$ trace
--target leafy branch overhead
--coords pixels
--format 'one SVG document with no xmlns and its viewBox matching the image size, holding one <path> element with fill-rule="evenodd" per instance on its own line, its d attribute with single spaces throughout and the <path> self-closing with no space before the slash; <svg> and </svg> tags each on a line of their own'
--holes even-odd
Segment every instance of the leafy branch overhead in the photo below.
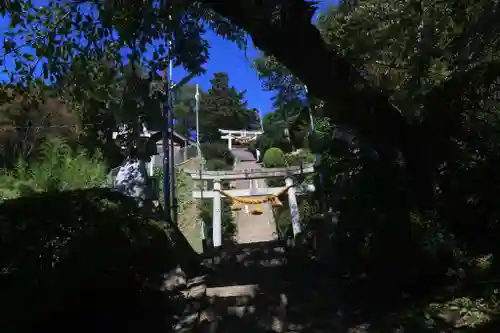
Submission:
<svg viewBox="0 0 500 333">
<path fill-rule="evenodd" d="M 432 198 L 431 179 L 436 167 L 446 158 L 446 152 L 451 152 L 450 145 L 463 130 L 462 118 L 478 106 L 474 101 L 483 101 L 478 94 L 492 96 L 493 87 L 498 79 L 498 27 L 493 24 L 492 13 L 498 13 L 499 2 L 459 2 L 446 3 L 435 1 L 428 3 L 412 0 L 403 2 L 374 0 L 341 4 L 322 17 L 317 25 L 323 39 L 319 38 L 313 24 L 297 19 L 292 27 L 281 30 L 277 27 L 252 24 L 251 19 L 247 18 L 246 24 L 256 43 L 271 56 L 283 64 L 299 80 L 307 85 L 311 93 L 325 102 L 326 112 L 336 124 L 345 124 L 376 148 L 380 156 L 392 160 L 401 152 L 419 197 Z M 259 71 L 266 82 L 281 83 L 264 71 Z M 282 70 L 278 70 L 269 62 L 267 67 L 279 77 L 286 78 Z M 266 34 L 260 33 L 259 28 L 266 29 Z"/>
<path fill-rule="evenodd" d="M 228 20 L 210 10 L 204 9 L 194 2 L 185 2 L 181 1 L 171 2 L 165 7 L 160 7 L 152 3 L 145 2 L 79 1 L 54 1 L 45 6 L 35 6 L 30 0 L 8 2 L 2 10 L 10 15 L 10 27 L 13 31 L 6 33 L 2 66 L 6 57 L 11 56 L 16 60 L 17 79 L 25 78 L 27 73 L 23 69 L 24 65 L 38 62 L 47 63 L 45 72 L 53 81 L 59 78 L 68 70 L 67 66 L 76 58 L 83 55 L 89 59 L 105 59 L 113 65 L 118 65 L 124 54 L 132 62 L 145 62 L 148 68 L 164 68 L 170 58 L 174 59 L 176 65 L 183 66 L 190 72 L 199 73 L 204 71 L 202 66 L 208 58 L 208 42 L 202 37 L 207 27 L 226 38 L 234 41 L 243 47 L 245 43 L 244 34 L 242 30 L 231 25 Z M 147 48 L 153 48 L 152 55 L 145 56 Z M 27 47 L 32 47 L 34 52 L 26 52 Z"/>
</svg>

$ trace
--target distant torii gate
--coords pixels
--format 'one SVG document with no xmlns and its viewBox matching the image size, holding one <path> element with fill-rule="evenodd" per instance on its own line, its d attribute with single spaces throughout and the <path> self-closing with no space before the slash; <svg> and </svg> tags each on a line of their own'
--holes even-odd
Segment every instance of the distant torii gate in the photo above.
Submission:
<svg viewBox="0 0 500 333">
<path fill-rule="evenodd" d="M 235 139 L 241 139 L 250 140 L 248 141 L 256 140 L 259 135 L 263 134 L 263 131 L 259 131 L 239 130 L 233 130 L 219 129 L 219 132 L 224 135 L 220 138 L 228 140 L 228 149 L 232 149 L 232 140 Z"/>
<path fill-rule="evenodd" d="M 300 218 L 296 195 L 306 194 L 315 191 L 314 185 L 299 186 L 294 184 L 292 176 L 301 174 L 309 174 L 314 172 L 314 166 L 310 165 L 302 167 L 257 169 L 245 170 L 213 171 L 183 170 L 187 173 L 196 181 L 200 181 L 200 190 L 193 190 L 193 198 L 200 199 L 213 199 L 213 243 L 214 247 L 220 247 L 222 243 L 221 215 L 222 205 L 221 196 L 227 196 L 233 199 L 239 197 L 252 197 L 273 196 L 278 193 L 282 193 L 287 192 L 292 221 L 292 226 L 294 237 L 301 232 Z M 257 188 L 233 190 L 222 190 L 221 186 L 222 180 L 239 180 L 262 179 L 276 178 L 277 177 L 286 177 L 285 181 L 286 187 Z M 213 189 L 203 189 L 206 180 L 213 180 Z"/>
</svg>

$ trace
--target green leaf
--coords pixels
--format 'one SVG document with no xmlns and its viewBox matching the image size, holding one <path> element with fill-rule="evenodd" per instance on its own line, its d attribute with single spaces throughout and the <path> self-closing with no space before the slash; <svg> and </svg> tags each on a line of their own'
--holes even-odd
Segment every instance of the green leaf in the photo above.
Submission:
<svg viewBox="0 0 500 333">
<path fill-rule="evenodd" d="M 28 53 L 24 53 L 23 56 L 26 60 L 31 61 L 35 60 L 34 59 L 34 56 L 33 55 Z"/>
</svg>

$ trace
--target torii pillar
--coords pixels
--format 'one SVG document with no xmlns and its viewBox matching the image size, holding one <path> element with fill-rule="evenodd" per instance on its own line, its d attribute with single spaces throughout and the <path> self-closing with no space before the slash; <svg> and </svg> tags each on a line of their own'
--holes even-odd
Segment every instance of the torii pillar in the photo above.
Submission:
<svg viewBox="0 0 500 333">
<path fill-rule="evenodd" d="M 230 133 L 227 135 L 228 139 L 228 149 L 231 150 L 232 148 L 232 139 L 233 137 L 231 133 Z"/>
<path fill-rule="evenodd" d="M 232 148 L 232 143 L 233 135 L 230 133 L 227 134 L 223 136 L 221 136 L 221 139 L 225 139 L 228 140 L 228 149 L 231 150 Z"/>
<path fill-rule="evenodd" d="M 214 190 L 213 205 L 213 220 L 212 231 L 213 247 L 220 247 L 222 244 L 222 239 L 221 212 L 222 208 L 221 197 L 221 193 L 219 192 L 221 189 L 221 179 L 214 179 L 213 187 L 215 191 Z"/>
</svg>

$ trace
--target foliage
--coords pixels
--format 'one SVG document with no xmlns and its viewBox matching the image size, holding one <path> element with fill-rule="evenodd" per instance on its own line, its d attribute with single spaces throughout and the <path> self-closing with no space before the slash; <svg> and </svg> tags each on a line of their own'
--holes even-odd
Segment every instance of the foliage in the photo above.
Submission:
<svg viewBox="0 0 500 333">
<path fill-rule="evenodd" d="M 223 199 L 222 202 L 221 223 L 222 231 L 222 238 L 223 242 L 232 242 L 236 231 L 236 226 L 234 222 L 233 213 L 231 210 L 231 204 L 230 200 Z M 209 239 L 212 239 L 213 225 L 213 200 L 203 200 L 201 204 L 200 218 L 203 220 L 207 228 L 207 235 Z"/>
<path fill-rule="evenodd" d="M 262 164 L 267 168 L 278 168 L 287 166 L 286 161 L 285 155 L 281 149 L 275 147 L 271 147 L 265 152 L 262 158 Z M 266 181 L 268 186 L 275 187 L 280 186 L 284 186 L 285 182 L 284 177 L 275 177 Z"/>
<path fill-rule="evenodd" d="M 178 223 L 179 229 L 187 240 L 192 248 L 199 252 L 200 250 L 199 238 L 200 236 L 199 228 L 201 223 L 196 215 L 198 212 L 198 205 L 192 197 L 192 192 L 194 188 L 194 183 L 191 177 L 184 172 L 179 167 L 176 170 L 175 182 L 177 205 Z M 163 207 L 165 207 L 163 191 L 164 187 L 163 174 L 163 169 L 157 167 L 154 171 L 154 177 L 158 185 L 159 200 Z"/>
<path fill-rule="evenodd" d="M 264 156 L 262 160 L 266 168 L 271 168 L 284 167 L 286 166 L 286 162 L 285 155 L 282 150 L 278 148 L 272 147 L 274 148 L 269 148 L 264 154 Z"/>
<path fill-rule="evenodd" d="M 480 40 L 487 40 L 497 32 L 481 30 L 476 18 L 488 16 L 481 6 L 462 3 L 460 9 L 448 3 L 392 2 L 364 1 L 351 8 L 335 7 L 321 20 L 320 27 L 327 42 L 340 50 L 360 68 L 376 89 L 386 92 L 399 107 L 418 144 L 408 151 L 414 157 L 423 152 L 428 156 L 419 161 L 422 169 L 432 170 L 432 192 L 421 191 L 420 185 L 429 179 L 417 178 L 404 153 L 383 155 L 374 140 L 340 125 L 332 104 L 323 107 L 323 114 L 329 114 L 330 129 L 325 131 L 322 152 L 323 183 L 316 187 L 326 191 L 325 203 L 335 214 L 337 224 L 333 228 L 318 228 L 317 237 L 326 240 L 322 261 L 331 265 L 347 278 L 343 278 L 345 296 L 350 302 L 367 305 L 373 302 L 367 313 L 377 311 L 377 300 L 382 297 L 390 302 L 427 302 L 431 299 L 440 305 L 439 316 L 428 309 L 414 316 L 412 325 L 419 321 L 419 331 L 435 329 L 443 318 L 452 325 L 473 327 L 485 321 L 494 306 L 489 300 L 476 298 L 476 293 L 489 293 L 494 284 L 489 283 L 469 289 L 479 281 L 491 280 L 494 269 L 487 269 L 478 274 L 468 263 L 477 256 L 489 256 L 498 252 L 496 241 L 483 236 L 496 232 L 498 209 L 488 203 L 498 188 L 496 173 L 488 168 L 498 166 L 497 146 L 500 142 L 493 128 L 498 128 L 497 82 L 488 83 L 492 70 L 484 72 L 473 64 L 489 62 L 484 52 L 499 52 L 495 43 L 480 45 L 468 38 L 471 30 L 480 35 Z M 395 304 L 399 314 L 414 312 Z M 447 302 L 454 297 L 466 302 Z M 358 34 L 361 28 L 367 35 Z"/>
<path fill-rule="evenodd" d="M 200 141 L 207 143 L 213 143 L 219 140 L 220 136 L 218 129 L 251 129 L 258 125 L 258 121 L 255 110 L 248 109 L 244 97 L 245 92 L 239 92 L 233 87 L 229 87 L 229 78 L 227 73 L 219 72 L 214 74 L 214 78 L 211 81 L 211 88 L 206 92 L 200 89 L 199 121 Z M 183 135 L 190 136 L 196 129 L 195 97 L 196 87 L 191 85 L 182 86 L 175 97 L 174 114 L 177 121 L 175 125 L 176 130 Z"/>
<path fill-rule="evenodd" d="M 134 2 L 128 5 L 111 1 L 51 2 L 41 6 L 35 4 L 31 1 L 13 1 L 1 5 L 1 14 L 10 18 L 10 31 L 6 31 L 0 59 L 0 67 L 14 89 L 43 85 L 42 81 L 49 82 L 54 93 L 62 97 L 71 111 L 78 116 L 83 128 L 81 142 L 91 149 L 100 148 L 113 167 L 121 162 L 111 137 L 118 125 L 125 125 L 131 132 L 130 141 L 136 140 L 138 130 L 144 123 L 153 128 L 160 113 L 158 94 L 150 91 L 151 86 L 161 85 L 157 70 L 165 69 L 169 59 L 173 59 L 175 66 L 182 66 L 189 72 L 196 74 L 204 72 L 203 66 L 209 55 L 207 42 L 203 37 L 207 28 L 228 39 L 235 41 L 244 48 L 245 42 L 242 30 L 231 24 L 229 20 L 209 9 L 200 7 L 198 3 L 186 2 L 166 6 L 159 6 L 144 2 L 139 9 Z M 150 54 L 147 49 L 154 50 Z"/>
<path fill-rule="evenodd" d="M 321 18 L 318 27 L 325 42 L 311 42 L 316 37 L 306 24 L 294 30 L 297 41 L 302 37 L 301 49 L 287 54 L 285 42 L 271 46 L 272 36 L 260 37 L 266 56 L 256 61 L 265 88 L 276 92 L 276 99 L 290 92 L 290 99 L 301 100 L 302 92 L 293 89 L 303 82 L 322 101 L 308 100 L 313 107 L 317 135 L 311 148 L 321 154 L 322 165 L 317 170 L 324 176 L 318 187 L 326 192 L 325 203 L 332 212 L 313 230 L 322 245 L 322 264 L 329 263 L 344 285 L 334 289 L 345 291 L 345 300 L 358 311 L 361 304 L 371 319 L 360 319 L 380 323 L 385 320 L 403 325 L 399 330 L 426 331 L 451 329 L 440 326 L 443 320 L 454 327 L 484 325 L 498 307 L 486 297 L 478 298 L 475 293 L 493 289 L 494 269 L 475 275 L 468 263 L 476 256 L 488 256 L 498 253 L 496 241 L 484 235 L 497 233 L 498 210 L 490 198 L 497 194 L 498 136 L 498 25 L 494 23 L 492 13 L 498 10 L 498 1 L 490 2 L 388 1 L 369 0 L 365 1 L 343 1 Z M 440 315 L 435 317 L 429 309 L 418 313 L 401 305 L 434 299 L 440 306 Z M 412 320 L 397 318 L 382 311 L 411 314 Z M 380 308 L 380 298 L 396 305 L 391 309 Z M 380 331 L 390 331 L 396 327 L 383 326 Z M 462 301 L 452 302 L 442 301 L 454 297 Z"/>
<path fill-rule="evenodd" d="M 25 161 L 19 159 L 14 171 L 4 171 L 0 176 L 2 187 L 0 190 L 0 197 L 3 199 L 10 199 L 36 192 L 59 191 L 82 189 L 96 187 L 102 187 L 106 182 L 106 174 L 107 168 L 98 154 L 93 157 L 89 156 L 87 152 L 82 149 L 73 150 L 67 143 L 60 139 L 55 138 L 45 142 L 42 146 L 39 160 L 33 162 L 28 166 Z"/>
<path fill-rule="evenodd" d="M 17 3 L 9 3 L 2 7 L 2 14 L 9 14 L 12 32 L 8 34 L 4 47 L 6 53 L 13 56 L 16 62 L 15 72 L 11 73 L 14 78 L 29 80 L 33 75 L 28 75 L 38 64 L 43 64 L 43 75 L 55 81 L 66 73 L 68 64 L 73 63 L 75 58 L 88 59 L 88 68 L 93 68 L 96 61 L 103 59 L 112 64 L 117 64 L 121 56 L 119 50 L 125 50 L 131 62 L 144 62 L 148 67 L 155 68 L 165 67 L 167 58 L 168 40 L 172 43 L 170 57 L 174 58 L 176 65 L 183 65 L 189 72 L 199 73 L 203 71 L 202 66 L 208 56 L 207 42 L 202 35 L 207 27 L 226 38 L 236 41 L 243 46 L 244 40 L 241 30 L 230 24 L 228 20 L 208 9 L 199 7 L 197 3 L 191 2 L 178 3 L 166 6 L 155 6 L 151 3 L 145 2 L 138 7 L 135 3 L 87 2 L 50 3 L 45 6 L 35 6 L 30 0 Z M 15 37 L 24 34 L 26 42 L 34 48 L 35 54 L 26 51 Z M 146 47 L 154 47 L 153 57 L 148 59 L 144 53 Z"/>
<path fill-rule="evenodd" d="M 79 331 L 97 330 L 103 332 L 111 326 L 115 329 L 167 329 L 164 315 L 170 311 L 161 292 L 164 274 L 176 265 L 179 258 L 173 250 L 163 228 L 144 218 L 127 197 L 105 189 L 83 190 L 46 193 L 4 201 L 0 206 L 1 241 L 0 245 L 2 273 L 0 287 L 4 309 L 3 327 L 5 331 L 17 331 L 50 330 L 56 328 L 78 327 Z"/>
<path fill-rule="evenodd" d="M 205 168 L 208 170 L 215 171 L 219 171 L 230 170 L 232 169 L 232 165 L 227 164 L 224 160 L 216 159 L 210 159 L 212 160 L 207 160 L 205 164 Z"/>
<path fill-rule="evenodd" d="M 193 182 L 190 176 L 181 170 L 183 169 L 176 168 L 176 173 L 175 178 L 177 205 L 179 217 L 183 215 L 183 214 L 193 202 L 192 196 Z M 164 190 L 163 168 L 155 168 L 154 173 L 154 177 L 158 183 L 159 197 L 160 202 L 164 205 L 164 197 L 162 194 Z"/>
<path fill-rule="evenodd" d="M 254 111 L 248 109 L 244 97 L 245 91 L 239 92 L 233 87 L 229 86 L 229 78 L 227 73 L 217 72 L 210 81 L 211 87 L 201 101 L 200 118 L 200 140 L 203 142 L 214 142 L 220 139 L 220 134 L 219 129 L 232 129 L 237 130 L 250 129 L 259 122 Z"/>
<path fill-rule="evenodd" d="M 54 96 L 54 92 L 43 85 L 34 85 L 30 88 L 17 88 L 11 85 L 0 85 L 0 136 L 0 162 L 4 168 L 11 168 L 17 160 L 31 161 L 37 157 L 41 146 L 45 140 L 55 137 L 65 138 L 72 143 L 76 141 L 81 130 L 78 117 L 71 113 L 64 101 Z"/>
<path fill-rule="evenodd" d="M 279 233 L 280 239 L 285 240 L 292 240 L 294 237 L 292 229 L 290 208 L 288 200 L 284 200 L 283 206 L 279 207 L 273 207 L 273 214 Z M 311 209 L 310 204 L 308 200 L 301 197 L 297 197 L 297 201 L 298 205 L 300 220 L 301 224 L 309 227 L 309 223 L 311 219 Z"/>
<path fill-rule="evenodd" d="M 289 203 L 285 195 L 283 195 L 284 206 L 273 208 L 274 215 L 276 223 L 280 232 L 280 236 L 284 239 L 292 239 L 293 237 L 291 226 L 291 219 Z M 305 150 L 299 150 L 295 152 L 284 154 L 283 157 L 285 162 L 283 166 L 297 166 L 309 164 L 314 162 L 315 156 L 310 153 L 312 152 Z M 296 200 L 298 204 L 299 214 L 301 218 L 301 222 L 304 226 L 308 224 L 312 216 L 311 199 L 306 196 L 297 196 Z M 269 186 L 284 186 L 284 180 L 279 178 L 267 180 Z M 303 179 L 295 179 L 295 182 L 300 183 L 311 183 L 311 177 L 306 177 Z"/>
<path fill-rule="evenodd" d="M 234 163 L 234 157 L 230 150 L 228 149 L 227 144 L 221 143 L 202 143 L 201 146 L 202 155 L 206 160 L 208 164 L 210 160 L 218 160 L 231 168 Z M 212 169 L 207 166 L 208 171 Z M 217 163 L 220 165 L 217 161 L 212 163 Z"/>
<path fill-rule="evenodd" d="M 234 165 L 234 157 L 225 143 L 203 143 L 201 146 L 203 156 L 206 161 L 204 167 L 207 170 L 215 171 L 222 170 L 232 170 Z M 236 231 L 236 227 L 231 209 L 231 201 L 226 199 L 222 199 L 222 204 L 221 221 L 223 242 L 231 242 Z M 213 206 L 213 200 L 202 200 L 200 207 L 200 217 L 204 222 L 207 228 L 207 235 L 208 239 L 212 239 Z M 227 188 L 229 184 L 222 182 L 222 188 Z"/>
<path fill-rule="evenodd" d="M 256 145 L 262 153 L 266 151 L 272 147 L 276 147 L 281 149 L 285 152 L 290 152 L 292 149 L 290 142 L 285 135 L 285 131 L 287 130 L 289 124 L 287 118 L 284 119 L 280 113 L 276 111 L 265 114 L 263 120 L 263 124 L 264 134 L 259 136 L 257 140 Z"/>
<path fill-rule="evenodd" d="M 301 149 L 293 153 L 291 153 L 285 154 L 285 158 L 287 166 L 297 166 L 311 164 L 315 162 L 316 156 L 313 154 L 308 150 Z"/>
<path fill-rule="evenodd" d="M 268 91 L 275 92 L 275 94 L 272 99 L 275 107 L 282 113 L 282 117 L 285 118 L 293 116 L 304 106 L 304 101 L 306 97 L 305 87 L 299 79 L 294 75 L 273 56 L 268 56 L 262 55 L 255 59 L 253 65 L 263 83 L 263 88 Z"/>
<path fill-rule="evenodd" d="M 309 121 L 308 107 L 302 101 L 293 105 L 287 104 L 283 104 L 273 111 L 266 114 L 263 119 L 263 125 L 264 133 L 258 137 L 257 141 L 252 149 L 259 148 L 262 152 L 272 147 L 277 147 L 281 149 L 285 152 L 290 152 L 295 149 L 308 148 L 312 148 L 311 131 Z M 274 92 L 279 95 L 281 91 Z"/>
<path fill-rule="evenodd" d="M 338 215 L 335 232 L 321 233 L 333 249 L 318 259 L 332 267 L 332 282 L 336 277 L 347 286 L 335 288 L 353 306 L 343 313 L 361 312 L 360 303 L 374 319 L 394 321 L 394 311 L 404 312 L 405 297 L 416 303 L 423 298 L 431 299 L 451 285 L 458 292 L 467 292 L 461 285 L 460 267 L 470 274 L 470 258 L 498 254 L 495 236 L 498 232 L 498 208 L 494 199 L 498 196 L 499 139 L 498 102 L 498 26 L 495 22 L 499 7 L 499 1 L 345 1 L 330 11 L 315 28 L 312 22 L 316 3 L 308 1 L 272 1 L 201 0 L 155 4 L 147 1 L 136 7 L 128 3 L 104 2 L 95 5 L 100 11 L 84 8 L 78 13 L 74 10 L 89 3 L 54 3 L 49 7 L 35 8 L 31 2 L 9 2 L 0 8 L 10 13 L 14 24 L 27 31 L 27 38 L 37 51 L 41 66 L 49 59 L 48 72 L 58 84 L 78 57 L 84 60 L 78 83 L 84 97 L 75 99 L 75 109 L 83 103 L 90 110 L 106 110 L 110 94 L 107 89 L 119 74 L 108 74 L 106 68 L 122 72 L 118 56 L 124 45 L 132 46 L 131 62 L 137 61 L 137 49 L 145 49 L 152 39 L 159 38 L 158 53 L 148 67 L 152 73 L 164 65 L 162 48 L 168 32 L 173 32 L 176 60 L 195 72 L 201 69 L 207 47 L 199 38 L 204 22 L 215 23 L 219 32 L 241 40 L 241 30 L 233 28 L 230 22 L 250 33 L 255 45 L 265 53 L 263 78 L 283 93 L 277 101 L 288 106 L 290 101 L 304 102 L 303 85 L 307 85 L 310 95 L 308 99 L 315 117 L 323 117 L 322 140 L 307 143 L 313 151 L 322 153 L 322 183 L 329 209 Z M 5 47 L 18 63 L 12 81 L 22 79 L 28 85 L 36 71 L 37 60 L 8 38 Z M 286 110 L 276 136 L 264 142 L 262 147 L 280 147 L 284 127 L 294 134 Z M 305 144 L 301 133 L 296 141 L 289 135 L 291 145 Z M 217 139 L 216 122 L 212 122 L 209 134 Z M 91 43 L 79 43 L 80 38 L 71 38 L 79 32 Z M 402 327 L 406 331 L 423 331 L 428 328 Z M 302 107 L 294 121 L 309 110 Z M 60 87 L 75 87 L 74 80 Z M 490 274 L 499 268 L 494 260 Z M 384 299 L 388 306 L 380 307 L 380 299 Z M 381 327 L 380 331 L 390 331 L 394 328 Z M 459 303 L 464 309 L 471 305 Z"/>
<path fill-rule="evenodd" d="M 273 104 L 276 109 L 272 112 L 267 114 L 263 121 L 265 132 L 258 144 L 265 150 L 272 146 L 278 147 L 287 152 L 297 149 L 304 148 L 309 146 L 308 138 L 309 134 L 309 119 L 303 120 L 303 115 L 308 115 L 309 106 L 315 106 L 314 102 L 315 100 L 307 96 L 307 90 L 303 83 L 284 66 L 277 61 L 275 57 L 263 55 L 255 59 L 253 64 L 262 82 L 264 90 L 273 92 Z"/>
<path fill-rule="evenodd" d="M 177 121 L 174 125 L 175 131 L 186 137 L 191 137 L 191 133 L 196 130 L 196 124 L 195 101 L 194 97 L 196 92 L 196 86 L 190 85 L 183 85 L 179 90 L 175 97 L 174 112 L 174 117 Z M 202 101 L 206 93 L 200 90 L 200 98 Z M 201 121 L 205 120 L 202 117 Z"/>
</svg>

